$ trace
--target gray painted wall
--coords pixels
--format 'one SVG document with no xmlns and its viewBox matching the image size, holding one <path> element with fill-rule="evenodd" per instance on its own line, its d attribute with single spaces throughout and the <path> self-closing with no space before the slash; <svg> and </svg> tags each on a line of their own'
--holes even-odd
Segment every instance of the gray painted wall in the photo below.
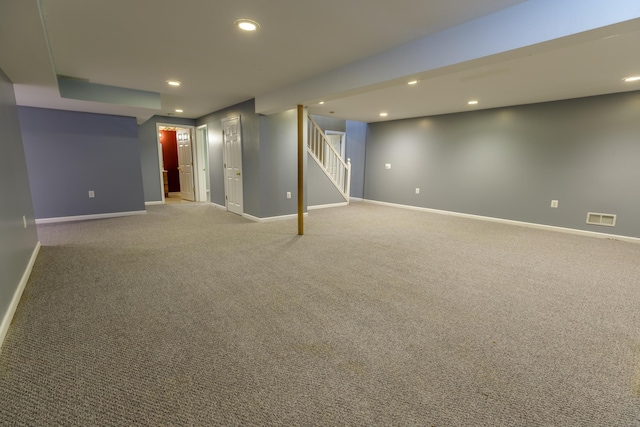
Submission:
<svg viewBox="0 0 640 427">
<path fill-rule="evenodd" d="M 346 132 L 346 121 L 344 120 L 331 117 L 316 115 L 311 115 L 312 119 L 317 123 L 320 128 L 324 131 L 330 130 L 335 131 Z"/>
<path fill-rule="evenodd" d="M 35 224 L 34 215 L 17 109 L 13 87 L 7 76 L 0 69 L 0 139 L 0 144 L 2 151 L 0 158 L 0 180 L 3 184 L 0 188 L 0 234 L 0 323 L 5 317 L 12 299 L 27 266 L 38 241 Z M 27 229 L 23 225 L 23 215 L 27 220 Z"/>
<path fill-rule="evenodd" d="M 365 152 L 368 125 L 362 122 L 346 121 L 346 157 L 351 160 L 351 179 L 350 196 L 357 198 L 364 198 L 365 164 Z"/>
<path fill-rule="evenodd" d="M 161 176 L 159 170 L 158 137 L 156 123 L 164 123 L 177 125 L 194 126 L 196 121 L 192 119 L 188 119 L 164 116 L 154 116 L 138 127 L 138 135 L 140 150 L 141 165 L 144 195 L 144 202 L 155 202 L 162 201 L 162 189 Z"/>
<path fill-rule="evenodd" d="M 297 110 L 290 110 L 281 113 L 260 117 L 260 133 L 261 211 L 262 218 L 293 214 L 297 213 Z M 292 193 L 291 199 L 286 198 L 287 191 Z"/>
<path fill-rule="evenodd" d="M 636 237 L 640 237 L 640 199 L 637 188 L 640 178 L 640 91 L 611 95 L 431 117 L 370 124 L 367 141 L 364 194 L 366 199 L 577 229 Z M 587 212 L 613 213 L 618 215 L 616 228 L 585 224 Z M 550 208 L 551 199 L 559 200 L 559 209 Z M 385 170 L 385 163 L 391 163 L 391 169 Z M 415 187 L 422 189 L 419 195 L 415 194 Z"/>
<path fill-rule="evenodd" d="M 234 116 L 240 116 L 242 137 L 243 188 L 244 213 L 260 218 L 265 218 L 297 213 L 297 112 L 293 110 L 268 116 L 262 116 L 255 113 L 255 103 L 253 99 L 204 116 L 196 121 L 197 126 L 206 125 L 208 129 L 211 190 L 211 202 L 225 207 L 223 158 L 222 119 Z M 289 190 L 292 194 L 292 199 L 286 199 L 286 194 Z"/>
<path fill-rule="evenodd" d="M 39 219 L 145 210 L 140 163 L 140 150 L 138 142 L 138 129 L 135 118 L 26 107 L 19 107 L 19 115 L 35 215 Z M 90 190 L 95 191 L 95 198 L 87 197 Z"/>
<path fill-rule="evenodd" d="M 260 131 L 259 116 L 255 112 L 254 100 L 252 99 L 210 114 L 196 120 L 196 126 L 207 125 L 209 148 L 209 161 L 211 196 L 211 202 L 226 207 L 224 185 L 223 154 L 223 144 L 221 119 L 240 115 L 242 146 L 243 178 L 243 208 L 246 213 L 260 218 Z"/>
<path fill-rule="evenodd" d="M 344 203 L 345 199 L 328 177 L 321 166 L 314 160 L 311 154 L 307 154 L 307 180 L 308 204 L 310 207 L 339 203 Z"/>
</svg>

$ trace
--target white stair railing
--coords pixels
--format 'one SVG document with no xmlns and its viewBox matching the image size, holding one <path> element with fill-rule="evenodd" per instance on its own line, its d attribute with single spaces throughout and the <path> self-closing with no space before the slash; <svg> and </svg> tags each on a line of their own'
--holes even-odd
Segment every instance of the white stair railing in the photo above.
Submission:
<svg viewBox="0 0 640 427">
<path fill-rule="evenodd" d="M 316 122 L 309 116 L 308 119 L 308 151 L 324 171 L 348 203 L 349 200 L 351 164 L 349 159 L 345 162 L 340 155 L 327 138 Z"/>
</svg>

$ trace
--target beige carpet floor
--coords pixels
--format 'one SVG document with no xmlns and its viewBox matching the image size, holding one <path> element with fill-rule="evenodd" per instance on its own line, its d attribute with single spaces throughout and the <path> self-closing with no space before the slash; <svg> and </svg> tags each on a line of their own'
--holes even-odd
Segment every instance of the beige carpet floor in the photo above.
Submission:
<svg viewBox="0 0 640 427">
<path fill-rule="evenodd" d="M 0 426 L 132 426 L 292 425 L 505 426 L 640 426 L 640 245 L 359 203 L 347 207 L 312 211 L 306 222 L 306 236 L 296 236 L 296 219 L 258 224 L 202 203 L 150 206 L 147 215 L 102 220 L 38 226 L 42 248 L 0 354 Z"/>
</svg>

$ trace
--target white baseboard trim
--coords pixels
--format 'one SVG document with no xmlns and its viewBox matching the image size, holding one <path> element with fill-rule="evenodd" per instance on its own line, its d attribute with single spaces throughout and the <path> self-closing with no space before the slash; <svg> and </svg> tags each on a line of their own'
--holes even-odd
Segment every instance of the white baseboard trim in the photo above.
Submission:
<svg viewBox="0 0 640 427">
<path fill-rule="evenodd" d="M 250 220 L 261 223 L 277 221 L 297 218 L 299 216 L 296 214 L 285 215 L 261 218 L 259 218 L 245 213 L 241 216 Z M 307 218 L 308 214 L 306 211 L 303 215 Z"/>
<path fill-rule="evenodd" d="M 548 225 L 496 218 L 441 210 L 386 202 L 364 199 L 364 202 L 386 206 L 406 209 L 426 212 L 438 214 L 485 221 L 500 223 L 544 230 L 584 236 L 617 240 L 632 243 L 640 244 L 640 238 L 596 232 Z"/>
<path fill-rule="evenodd" d="M 149 202 L 145 202 L 145 206 L 156 205 L 161 205 L 166 204 L 162 201 L 147 201 Z"/>
<path fill-rule="evenodd" d="M 146 214 L 147 212 L 145 209 L 140 211 L 119 212 L 99 214 L 85 215 L 63 217 L 51 218 L 41 218 L 35 220 L 36 224 L 42 224 L 55 223 L 77 221 L 89 220 L 102 219 L 135 215 Z"/>
<path fill-rule="evenodd" d="M 321 209 L 328 208 L 341 207 L 348 206 L 349 202 L 341 202 L 339 203 L 328 204 L 320 205 L 308 206 L 307 209 L 310 210 Z"/>
<path fill-rule="evenodd" d="M 18 305 L 31 273 L 34 264 L 38 255 L 41 245 L 39 241 L 38 241 L 32 253 L 31 257 L 19 283 L 14 293 L 13 297 L 0 325 L 0 351 L 1 351 L 3 343 Z"/>
<path fill-rule="evenodd" d="M 212 205 L 217 208 L 223 210 L 227 210 L 227 208 L 228 207 L 221 205 L 211 202 Z"/>
</svg>

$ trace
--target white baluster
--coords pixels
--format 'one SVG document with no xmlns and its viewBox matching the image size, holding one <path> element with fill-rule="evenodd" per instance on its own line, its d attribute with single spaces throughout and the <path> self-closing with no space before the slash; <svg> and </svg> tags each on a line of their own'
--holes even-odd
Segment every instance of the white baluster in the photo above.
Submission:
<svg viewBox="0 0 640 427">
<path fill-rule="evenodd" d="M 347 197 L 347 201 L 349 201 L 350 195 L 350 187 L 351 183 L 350 179 L 351 171 L 351 162 L 350 158 L 347 158 L 346 175 L 346 190 L 345 192 Z"/>
</svg>

